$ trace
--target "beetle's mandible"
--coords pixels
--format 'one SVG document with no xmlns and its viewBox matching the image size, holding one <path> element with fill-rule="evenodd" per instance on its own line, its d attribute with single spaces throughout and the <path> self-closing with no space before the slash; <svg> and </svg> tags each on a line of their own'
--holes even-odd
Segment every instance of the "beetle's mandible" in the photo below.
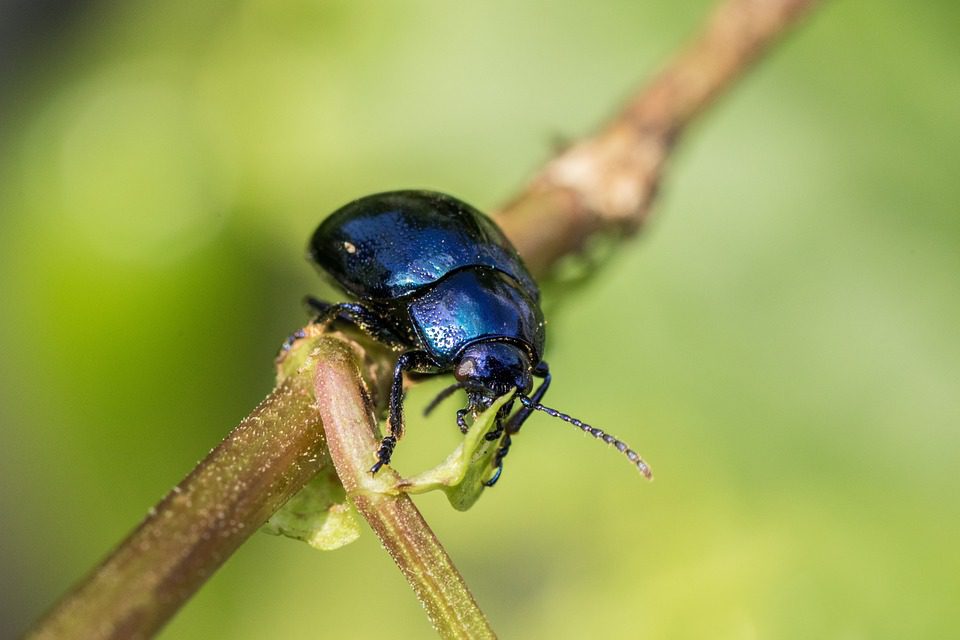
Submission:
<svg viewBox="0 0 960 640">
<path fill-rule="evenodd" d="M 467 406 L 457 412 L 457 424 L 464 433 L 470 428 L 465 418 L 489 407 L 495 399 L 515 389 L 520 408 L 512 415 L 513 399 L 502 407 L 487 440 L 501 440 L 494 459 L 495 469 L 486 483 L 490 487 L 499 479 L 512 438 L 535 409 L 565 421 L 617 448 L 649 479 L 651 472 L 641 457 L 618 438 L 539 403 L 550 385 L 551 375 L 543 357 L 545 334 L 538 287 L 510 242 L 490 219 L 460 200 L 441 193 L 411 190 L 376 194 L 353 201 L 333 213 L 318 226 L 308 245 L 308 258 L 352 298 L 351 302 L 327 303 L 308 296 L 307 303 L 317 315 L 312 322 L 349 321 L 400 354 L 395 367 L 389 401 L 389 433 L 382 438 L 371 473 L 389 463 L 398 440 L 403 435 L 403 373 L 436 374 L 453 373 L 456 382 L 438 395 L 426 412 L 460 388 L 467 393 Z M 531 395 L 535 376 L 542 381 Z"/>
</svg>

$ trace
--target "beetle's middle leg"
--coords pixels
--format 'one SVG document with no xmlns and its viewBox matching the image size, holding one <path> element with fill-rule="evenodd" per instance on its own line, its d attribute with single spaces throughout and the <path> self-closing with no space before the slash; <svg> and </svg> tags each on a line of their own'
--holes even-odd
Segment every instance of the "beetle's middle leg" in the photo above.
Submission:
<svg viewBox="0 0 960 640">
<path fill-rule="evenodd" d="M 407 351 L 400 356 L 394 369 L 394 375 L 391 387 L 390 396 L 389 416 L 388 420 L 390 433 L 382 438 L 377 453 L 377 462 L 371 467 L 370 472 L 374 474 L 384 465 L 389 464 L 395 447 L 404 430 L 403 413 L 403 373 L 408 372 L 420 372 L 424 373 L 437 371 L 438 365 L 423 351 Z"/>
</svg>

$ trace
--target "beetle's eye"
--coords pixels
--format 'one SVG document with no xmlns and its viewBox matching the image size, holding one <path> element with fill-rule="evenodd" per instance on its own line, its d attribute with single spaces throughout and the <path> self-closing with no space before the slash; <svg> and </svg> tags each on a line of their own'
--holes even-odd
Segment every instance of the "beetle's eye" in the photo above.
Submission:
<svg viewBox="0 0 960 640">
<path fill-rule="evenodd" d="M 520 392 L 525 394 L 529 394 L 532 389 L 533 385 L 533 381 L 532 377 L 529 373 L 525 372 L 520 379 L 517 387 Z"/>
<path fill-rule="evenodd" d="M 454 373 L 455 377 L 458 381 L 464 381 L 472 377 L 476 370 L 476 364 L 473 358 L 464 358 L 457 366 Z"/>
</svg>

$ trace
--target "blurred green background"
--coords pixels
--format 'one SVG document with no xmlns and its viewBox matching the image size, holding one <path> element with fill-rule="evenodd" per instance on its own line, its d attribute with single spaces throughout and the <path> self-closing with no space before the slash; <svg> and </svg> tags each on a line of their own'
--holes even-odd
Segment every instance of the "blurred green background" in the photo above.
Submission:
<svg viewBox="0 0 960 640">
<path fill-rule="evenodd" d="M 650 486 L 618 456 L 558 421 L 534 416 L 518 438 L 500 485 L 467 513 L 452 512 L 438 494 L 417 499 L 502 637 L 793 638 L 943 638 L 960 636 L 960 430 L 960 161 L 960 4 L 898 1 L 832 3 L 821 9 L 692 130 L 675 157 L 652 224 L 583 289 L 549 288 L 549 359 L 555 376 L 548 403 L 620 435 L 646 456 L 658 477 Z M 391 188 L 420 187 L 449 191 L 485 210 L 502 203 L 551 152 L 553 141 L 589 132 L 699 25 L 711 2 L 515 3 L 241 1 L 47 2 L 4 3 L 0 109 L 0 345 L 0 577 L 2 635 L 16 635 L 99 560 L 270 389 L 275 348 L 306 318 L 298 300 L 306 292 L 331 295 L 303 259 L 305 240 L 323 215 L 355 196 Z M 258 533 L 218 572 L 163 633 L 168 638 L 430 637 L 430 626 L 400 575 L 368 530 L 359 542 L 331 554 Z M 415 472 L 439 460 L 456 443 L 452 400 L 428 421 L 415 419 L 395 461 L 400 471 Z M 438 380 L 412 392 L 411 415 L 441 386 Z"/>
</svg>

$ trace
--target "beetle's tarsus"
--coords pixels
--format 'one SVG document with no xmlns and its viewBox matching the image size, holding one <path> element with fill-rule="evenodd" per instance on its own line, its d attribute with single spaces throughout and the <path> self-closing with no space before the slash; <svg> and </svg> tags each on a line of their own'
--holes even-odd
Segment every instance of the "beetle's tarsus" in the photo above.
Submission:
<svg viewBox="0 0 960 640">
<path fill-rule="evenodd" d="M 499 439 L 503 433 L 504 429 L 502 421 L 499 417 L 496 421 L 494 429 L 490 430 L 483 438 L 487 441 L 493 441 Z"/>
<path fill-rule="evenodd" d="M 378 461 L 371 467 L 370 472 L 372 474 L 376 474 L 384 465 L 388 465 L 392 457 L 392 454 L 397 442 L 397 438 L 391 435 L 387 435 L 381 440 L 379 448 L 376 454 L 378 459 Z"/>
<path fill-rule="evenodd" d="M 281 345 L 278 355 L 279 356 L 287 352 L 297 340 L 304 338 L 307 335 L 303 329 L 299 329 L 287 337 Z"/>
<path fill-rule="evenodd" d="M 503 470 L 503 466 L 501 462 L 496 468 L 492 477 L 483 483 L 487 488 L 492 487 L 498 482 Z"/>
<path fill-rule="evenodd" d="M 466 434 L 469 429 L 469 425 L 466 423 L 465 416 L 469 411 L 469 409 L 465 408 L 457 411 L 456 414 L 456 421 L 461 432 L 461 433 Z"/>
</svg>

